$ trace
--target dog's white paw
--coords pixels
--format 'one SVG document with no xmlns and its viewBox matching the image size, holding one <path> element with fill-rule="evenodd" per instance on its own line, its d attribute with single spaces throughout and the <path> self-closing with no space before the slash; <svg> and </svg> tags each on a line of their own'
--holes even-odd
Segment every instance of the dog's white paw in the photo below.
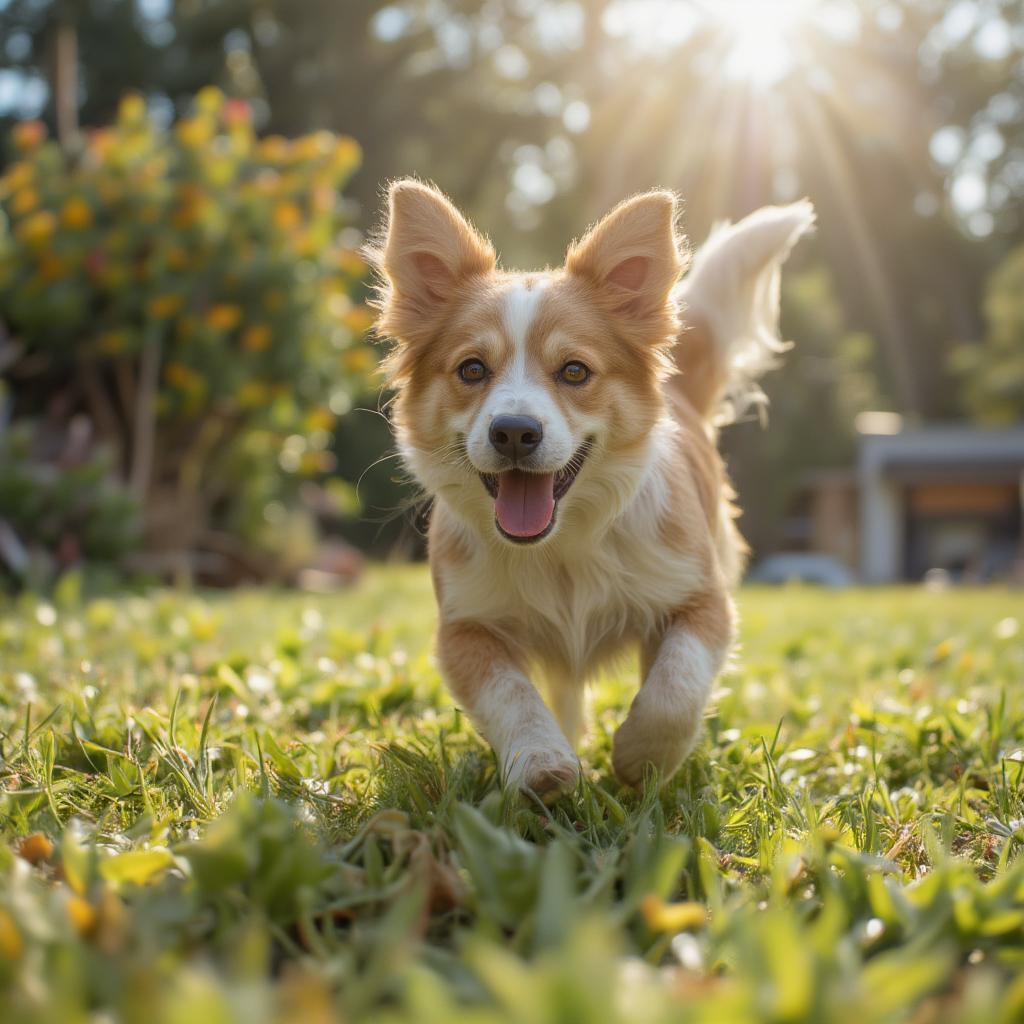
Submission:
<svg viewBox="0 0 1024 1024">
<path fill-rule="evenodd" d="M 642 699 L 648 695 L 640 694 L 632 705 L 626 719 L 614 735 L 612 759 L 614 772 L 619 780 L 628 785 L 639 787 L 643 781 L 644 773 L 654 767 L 663 782 L 668 780 L 677 770 L 696 742 L 699 720 L 666 713 L 665 709 L 659 702 Z"/>
<path fill-rule="evenodd" d="M 567 745 L 563 748 L 550 748 L 524 747 L 505 757 L 504 785 L 535 794 L 548 802 L 575 788 L 579 775 L 579 762 Z"/>
</svg>

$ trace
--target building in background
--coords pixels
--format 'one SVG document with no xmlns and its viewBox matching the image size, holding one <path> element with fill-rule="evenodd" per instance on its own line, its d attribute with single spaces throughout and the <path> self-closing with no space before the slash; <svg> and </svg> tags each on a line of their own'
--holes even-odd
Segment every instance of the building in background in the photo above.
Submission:
<svg viewBox="0 0 1024 1024">
<path fill-rule="evenodd" d="M 898 415 L 871 412 L 858 419 L 859 449 L 855 468 L 812 475 L 787 524 L 787 536 L 791 547 L 827 554 L 856 572 L 865 583 L 919 581 L 931 570 L 941 570 L 961 582 L 1024 581 L 1024 425 L 999 431 L 959 425 L 904 429 Z"/>
</svg>

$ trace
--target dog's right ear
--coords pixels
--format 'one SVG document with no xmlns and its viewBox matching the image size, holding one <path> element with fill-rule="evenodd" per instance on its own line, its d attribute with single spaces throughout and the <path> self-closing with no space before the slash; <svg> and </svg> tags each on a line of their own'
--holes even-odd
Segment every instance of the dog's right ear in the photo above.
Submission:
<svg viewBox="0 0 1024 1024">
<path fill-rule="evenodd" d="M 389 211 L 383 242 L 368 254 L 382 275 L 380 332 L 405 342 L 434 329 L 437 318 L 463 282 L 472 276 L 488 274 L 496 267 L 496 256 L 492 245 L 472 227 L 449 200 L 436 188 L 413 179 L 401 179 L 392 183 L 389 190 Z"/>
</svg>

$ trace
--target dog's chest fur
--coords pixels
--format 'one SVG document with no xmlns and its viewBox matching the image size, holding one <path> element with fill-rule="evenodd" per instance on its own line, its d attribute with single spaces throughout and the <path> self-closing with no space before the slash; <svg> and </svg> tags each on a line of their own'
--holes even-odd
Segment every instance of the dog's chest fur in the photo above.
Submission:
<svg viewBox="0 0 1024 1024">
<path fill-rule="evenodd" d="M 703 583 L 708 560 L 687 547 L 665 545 L 665 517 L 680 511 L 668 509 L 669 494 L 658 476 L 653 474 L 620 514 L 599 537 L 577 534 L 567 522 L 552 545 L 519 551 L 482 540 L 460 524 L 449 508 L 439 501 L 431 529 L 457 537 L 463 556 L 457 560 L 443 559 L 434 564 L 444 619 L 470 619 L 503 636 L 547 670 L 579 681 L 622 652 L 625 643 L 641 641 L 657 633 L 673 610 L 680 608 Z"/>
</svg>

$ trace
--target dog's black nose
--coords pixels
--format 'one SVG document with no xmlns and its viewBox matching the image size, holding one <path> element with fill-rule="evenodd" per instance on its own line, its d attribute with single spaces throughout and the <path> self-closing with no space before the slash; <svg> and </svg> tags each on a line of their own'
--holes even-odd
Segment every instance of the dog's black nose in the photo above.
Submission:
<svg viewBox="0 0 1024 1024">
<path fill-rule="evenodd" d="M 490 425 L 489 439 L 493 447 L 502 455 L 516 461 L 532 453 L 539 445 L 543 436 L 543 429 L 541 423 L 533 417 L 522 415 L 503 415 L 495 418 Z"/>
</svg>

